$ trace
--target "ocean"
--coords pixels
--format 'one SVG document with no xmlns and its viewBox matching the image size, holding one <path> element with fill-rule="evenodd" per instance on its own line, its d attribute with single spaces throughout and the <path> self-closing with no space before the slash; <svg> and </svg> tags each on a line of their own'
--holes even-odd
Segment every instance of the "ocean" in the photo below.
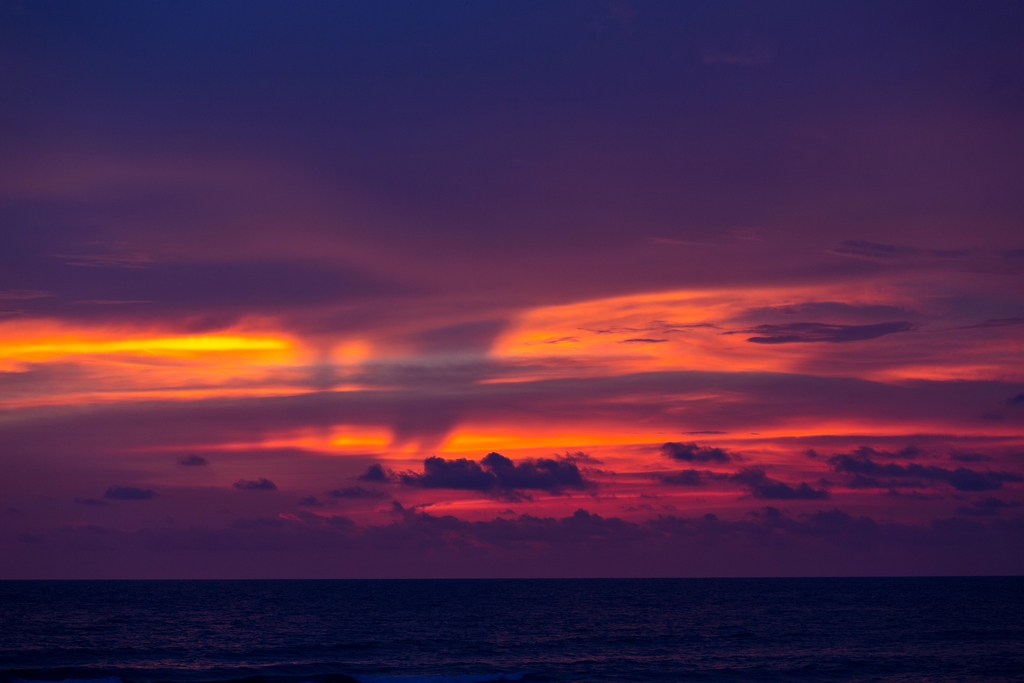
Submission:
<svg viewBox="0 0 1024 683">
<path fill-rule="evenodd" d="M 419 683 L 678 681 L 1024 681 L 1024 577 L 998 578 L 893 578 L 303 581 L 0 581 L 0 681 L 199 682 L 249 680 L 253 683 Z"/>
</svg>

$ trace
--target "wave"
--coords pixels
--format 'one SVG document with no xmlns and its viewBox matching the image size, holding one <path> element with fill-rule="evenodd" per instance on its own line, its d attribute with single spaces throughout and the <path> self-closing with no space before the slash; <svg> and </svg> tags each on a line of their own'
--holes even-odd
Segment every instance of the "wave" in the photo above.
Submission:
<svg viewBox="0 0 1024 683">
<path fill-rule="evenodd" d="M 514 674 L 490 674 L 445 676 L 441 675 L 414 675 L 400 676 L 358 675 L 353 677 L 360 683 L 491 683 L 501 681 L 521 681 L 525 674 L 521 673 Z"/>
<path fill-rule="evenodd" d="M 54 681 L 51 683 L 125 683 L 121 678 L 113 676 L 105 676 L 107 677 L 89 678 L 66 678 L 59 681 Z M 35 679 L 15 678 L 11 678 L 9 683 L 40 683 L 40 680 Z"/>
<path fill-rule="evenodd" d="M 204 683 L 496 683 L 504 681 L 515 682 L 524 679 L 525 673 L 489 673 L 485 674 L 442 675 L 358 675 L 330 674 L 309 677 L 257 676 L 207 681 Z M 104 676 L 92 678 L 64 678 L 48 677 L 44 674 L 38 678 L 8 677 L 0 675 L 0 681 L 11 683 L 132 683 L 131 679 L 124 679 L 118 676 Z"/>
</svg>

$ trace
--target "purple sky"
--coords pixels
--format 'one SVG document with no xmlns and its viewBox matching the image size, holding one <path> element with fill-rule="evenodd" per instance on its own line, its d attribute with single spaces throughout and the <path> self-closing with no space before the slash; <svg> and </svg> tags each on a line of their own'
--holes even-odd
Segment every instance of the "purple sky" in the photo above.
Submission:
<svg viewBox="0 0 1024 683">
<path fill-rule="evenodd" d="M 0 578 L 1020 574 L 1024 565 L 1024 8 L 1020 3 L 691 3 L 673 2 L 475 3 L 26 3 L 0 1 L 0 478 Z"/>
</svg>

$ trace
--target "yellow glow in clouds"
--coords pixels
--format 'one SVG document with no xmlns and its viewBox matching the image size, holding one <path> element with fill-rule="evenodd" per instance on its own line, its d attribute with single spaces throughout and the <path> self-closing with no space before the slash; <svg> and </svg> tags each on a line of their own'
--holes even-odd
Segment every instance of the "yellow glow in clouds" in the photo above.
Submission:
<svg viewBox="0 0 1024 683">
<path fill-rule="evenodd" d="M 184 356 L 212 352 L 253 351 L 284 351 L 291 348 L 291 344 L 283 339 L 264 337 L 247 337 L 232 335 L 196 336 L 109 340 L 83 340 L 72 338 L 53 340 L 37 340 L 27 343 L 8 345 L 0 344 L 0 358 L 28 361 L 52 360 L 58 357 L 77 355 L 122 354 Z"/>
<path fill-rule="evenodd" d="M 13 373 L 31 371 L 49 365 L 63 365 L 60 382 L 32 382 L 4 395 L 0 404 L 6 407 L 146 398 L 198 398 L 225 393 L 238 396 L 292 393 L 300 388 L 302 359 L 293 341 L 282 335 L 234 331 L 230 333 L 201 335 L 145 335 L 136 330 L 86 328 L 76 329 L 52 323 L 0 325 L 0 371 Z"/>
</svg>

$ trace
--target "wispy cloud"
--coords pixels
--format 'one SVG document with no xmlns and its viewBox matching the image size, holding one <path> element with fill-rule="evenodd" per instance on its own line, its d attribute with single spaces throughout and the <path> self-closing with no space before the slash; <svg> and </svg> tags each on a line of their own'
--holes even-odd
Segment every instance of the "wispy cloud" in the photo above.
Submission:
<svg viewBox="0 0 1024 683">
<path fill-rule="evenodd" d="M 258 478 L 260 479 L 250 480 L 243 479 L 235 482 L 233 486 L 236 490 L 253 491 L 273 491 L 277 490 L 277 486 L 273 482 L 266 478 Z"/>
<path fill-rule="evenodd" d="M 835 254 L 875 261 L 882 263 L 898 263 L 929 260 L 961 260 L 975 255 L 977 251 L 966 249 L 936 249 L 902 245 L 898 245 L 852 240 L 846 240 L 830 251 Z"/>
<path fill-rule="evenodd" d="M 367 489 L 359 486 L 347 487 L 332 490 L 327 492 L 330 497 L 344 499 L 385 499 L 390 497 L 387 492 L 373 489 Z"/>
<path fill-rule="evenodd" d="M 141 252 L 128 253 L 88 254 L 53 254 L 54 258 L 63 260 L 66 265 L 97 268 L 144 268 L 154 262 L 151 255 Z"/>
<path fill-rule="evenodd" d="M 109 500 L 132 501 L 150 500 L 156 498 L 157 494 L 151 490 L 132 487 L 124 487 L 115 485 L 108 488 L 104 494 L 104 498 Z"/>
<path fill-rule="evenodd" d="M 975 324 L 962 327 L 959 329 L 982 329 L 1008 327 L 1024 324 L 1024 317 L 1010 317 L 1006 318 L 1002 318 L 988 319 Z"/>
<path fill-rule="evenodd" d="M 821 343 L 843 343 L 869 340 L 896 333 L 913 331 L 918 327 L 907 320 L 867 325 L 841 325 L 806 322 L 782 324 L 765 324 L 746 329 L 741 332 L 754 335 L 745 341 L 757 344 Z"/>
<path fill-rule="evenodd" d="M 0 300 L 27 300 L 45 298 L 55 296 L 51 293 L 40 290 L 12 289 L 8 290 L 0 290 Z"/>
<path fill-rule="evenodd" d="M 662 455 L 678 461 L 706 463 L 710 462 L 721 463 L 742 459 L 739 455 L 717 447 L 705 447 L 699 446 L 694 442 L 683 443 L 675 442 L 669 442 L 662 445 L 659 449 Z"/>
</svg>

